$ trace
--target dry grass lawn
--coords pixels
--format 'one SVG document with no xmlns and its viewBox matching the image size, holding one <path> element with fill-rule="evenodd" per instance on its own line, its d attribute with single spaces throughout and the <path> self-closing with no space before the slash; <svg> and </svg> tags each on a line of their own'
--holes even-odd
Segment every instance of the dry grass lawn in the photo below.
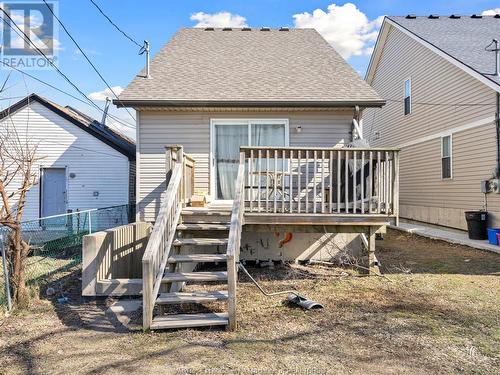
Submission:
<svg viewBox="0 0 500 375">
<path fill-rule="evenodd" d="M 351 276 L 337 276 L 344 270 L 324 267 L 284 266 L 271 270 L 249 268 L 268 290 L 295 288 L 309 297 L 324 304 L 325 309 L 308 312 L 282 305 L 280 298 L 266 299 L 242 276 L 238 287 L 240 328 L 236 333 L 217 329 L 183 330 L 147 334 L 123 330 L 104 313 L 108 301 L 83 301 L 78 297 L 79 283 L 77 278 L 67 278 L 65 286 L 70 290 L 70 303 L 62 305 L 50 300 L 39 300 L 30 310 L 0 319 L 0 374 L 245 374 L 432 374 L 436 373 L 499 374 L 500 365 L 500 256 L 391 231 L 384 241 L 378 241 L 378 256 L 383 265 L 383 271 L 392 281 L 377 277 L 359 277 L 350 269 Z"/>
</svg>

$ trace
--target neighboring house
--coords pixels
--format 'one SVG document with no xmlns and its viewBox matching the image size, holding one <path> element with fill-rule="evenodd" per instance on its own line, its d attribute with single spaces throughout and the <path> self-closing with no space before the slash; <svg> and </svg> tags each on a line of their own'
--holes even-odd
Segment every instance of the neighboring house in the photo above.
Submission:
<svg viewBox="0 0 500 375">
<path fill-rule="evenodd" d="M 200 325 L 228 324 L 235 328 L 235 305 L 236 265 L 240 259 L 262 261 L 307 260 L 313 258 L 332 259 L 342 251 L 360 253 L 362 242 L 367 249 L 365 260 L 372 272 L 376 267 L 375 251 L 375 232 L 384 230 L 389 221 L 397 217 L 397 151 L 392 149 L 351 148 L 363 134 L 359 121 L 363 109 L 384 106 L 384 101 L 314 29 L 231 29 L 180 29 L 151 61 L 149 74 L 143 70 L 113 103 L 137 110 L 137 219 L 156 223 L 141 262 L 144 328 L 167 328 Z M 205 301 L 228 300 L 228 314 L 205 314 L 190 316 L 160 315 L 153 320 L 153 305 Z M 186 281 L 227 281 L 227 291 L 178 293 Z M 209 209 L 188 208 L 192 192 L 204 192 L 213 198 Z M 218 262 L 227 265 L 227 272 L 189 272 L 197 263 Z M 122 291 L 123 279 L 107 282 Z M 168 293 L 158 295 L 160 284 Z"/>
<path fill-rule="evenodd" d="M 500 226 L 500 195 L 491 193 L 486 196 L 481 192 L 481 182 L 494 177 L 497 166 L 498 142 L 497 126 L 498 96 L 500 89 L 500 77 L 495 74 L 495 53 L 485 49 L 495 38 L 500 39 L 500 16 L 409 16 L 403 17 L 386 17 L 382 25 L 379 37 L 365 79 L 388 103 L 381 109 L 366 110 L 363 115 L 365 134 L 372 146 L 393 146 L 401 148 L 400 217 L 460 229 L 467 229 L 463 211 L 483 209 L 486 197 L 492 225 Z"/>
<path fill-rule="evenodd" d="M 36 172 L 39 177 L 37 183 L 28 193 L 23 217 L 24 221 L 71 212 L 128 204 L 135 199 L 133 186 L 135 165 L 135 143 L 129 139 L 73 108 L 60 106 L 36 94 L 32 94 L 0 112 L 0 126 L 15 129 L 21 140 L 25 139 L 34 144 L 38 144 L 37 155 Z"/>
</svg>

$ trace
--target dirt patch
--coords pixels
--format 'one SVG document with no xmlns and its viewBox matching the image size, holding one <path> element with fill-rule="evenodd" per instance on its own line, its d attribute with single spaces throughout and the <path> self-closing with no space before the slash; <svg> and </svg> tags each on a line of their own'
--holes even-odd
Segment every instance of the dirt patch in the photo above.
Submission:
<svg viewBox="0 0 500 375">
<path fill-rule="evenodd" d="M 384 241 L 377 241 L 378 257 L 382 264 L 382 270 L 393 282 L 377 277 L 361 277 L 350 269 L 347 277 L 343 269 L 318 266 L 282 266 L 272 269 L 248 267 L 250 272 L 270 291 L 295 289 L 326 306 L 323 310 L 305 311 L 282 304 L 284 297 L 266 298 L 241 274 L 238 286 L 238 304 L 239 330 L 233 333 L 218 329 L 181 330 L 155 333 L 127 332 L 105 317 L 109 300 L 86 301 L 79 296 L 78 279 L 67 291 L 68 303 L 60 304 L 50 300 L 42 300 L 29 311 L 13 315 L 0 323 L 0 374 L 121 374 L 125 373 L 202 374 L 332 374 L 340 373 L 371 374 L 473 373 L 478 374 L 496 374 L 500 363 L 500 256 L 397 232 L 389 231 Z"/>
</svg>

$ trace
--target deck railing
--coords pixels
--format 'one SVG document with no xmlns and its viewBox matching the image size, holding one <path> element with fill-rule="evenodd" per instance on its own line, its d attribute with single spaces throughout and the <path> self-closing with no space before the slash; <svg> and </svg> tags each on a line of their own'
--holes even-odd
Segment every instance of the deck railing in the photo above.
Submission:
<svg viewBox="0 0 500 375">
<path fill-rule="evenodd" d="M 244 204 L 244 194 L 245 168 L 244 159 L 241 157 L 238 171 L 235 189 L 235 196 L 233 203 L 231 214 L 229 235 L 226 256 L 227 254 L 228 286 L 228 306 L 229 328 L 231 330 L 235 330 L 237 325 L 236 320 L 236 295 L 237 273 L 237 265 L 239 261 L 242 228 L 244 219 L 244 213 L 245 209 Z"/>
<path fill-rule="evenodd" d="M 264 213 L 309 214 L 349 214 L 398 216 L 399 168 L 399 151 L 395 149 L 367 148 L 314 148 L 292 147 L 241 147 L 241 156 L 245 165 L 245 204 L 247 212 Z"/>
<path fill-rule="evenodd" d="M 151 325 L 153 317 L 153 310 L 156 298 L 159 292 L 163 275 L 167 262 L 181 212 L 182 208 L 191 196 L 189 185 L 190 181 L 187 176 L 192 175 L 188 168 L 194 169 L 194 163 L 183 152 L 182 146 L 169 146 L 167 149 L 167 172 L 167 189 L 162 199 L 161 206 L 145 251 L 142 260 L 143 284 L 143 329 L 148 330 Z M 191 167 L 187 167 L 188 163 Z"/>
</svg>

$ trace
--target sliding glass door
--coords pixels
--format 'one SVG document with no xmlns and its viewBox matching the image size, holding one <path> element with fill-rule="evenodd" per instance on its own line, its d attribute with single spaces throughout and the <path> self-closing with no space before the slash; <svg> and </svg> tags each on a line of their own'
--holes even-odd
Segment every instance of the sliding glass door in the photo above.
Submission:
<svg viewBox="0 0 500 375">
<path fill-rule="evenodd" d="M 235 181 L 237 176 L 239 161 L 239 148 L 243 145 L 248 145 L 248 126 L 245 124 L 214 124 L 214 144 L 215 148 L 214 152 L 215 162 L 215 176 L 216 198 L 225 200 L 229 199 L 233 199 L 234 195 Z"/>
<path fill-rule="evenodd" d="M 216 199 L 223 200 L 230 200 L 234 198 L 234 189 L 237 176 L 239 161 L 239 148 L 246 145 L 257 146 L 288 146 L 288 120 L 249 120 L 212 120 L 212 171 L 211 175 L 213 192 L 215 193 Z"/>
</svg>

